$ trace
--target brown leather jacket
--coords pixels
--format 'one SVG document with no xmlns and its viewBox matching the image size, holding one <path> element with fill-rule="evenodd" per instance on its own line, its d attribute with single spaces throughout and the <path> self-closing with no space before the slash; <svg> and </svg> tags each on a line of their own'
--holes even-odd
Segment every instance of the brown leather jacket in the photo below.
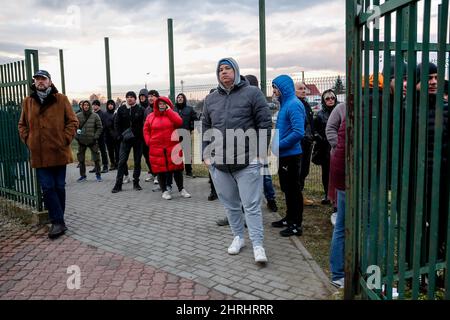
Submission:
<svg viewBox="0 0 450 320">
<path fill-rule="evenodd" d="M 34 168 L 41 168 L 65 165 L 74 161 L 70 145 L 78 127 L 78 120 L 67 97 L 65 95 L 58 93 L 57 89 L 52 85 L 51 93 L 46 97 L 42 104 L 33 85 L 32 92 L 30 96 L 24 99 L 22 106 L 22 111 L 18 126 L 20 138 L 29 148 L 31 155 L 31 166 Z"/>
</svg>

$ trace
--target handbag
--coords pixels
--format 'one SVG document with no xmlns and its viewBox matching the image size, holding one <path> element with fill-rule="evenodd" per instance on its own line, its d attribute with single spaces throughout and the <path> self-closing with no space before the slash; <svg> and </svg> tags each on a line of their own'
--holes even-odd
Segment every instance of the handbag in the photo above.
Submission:
<svg viewBox="0 0 450 320">
<path fill-rule="evenodd" d="M 122 138 L 125 142 L 129 141 L 134 138 L 135 138 L 135 137 L 131 129 L 131 127 L 129 127 L 129 128 L 125 130 L 122 134 Z"/>
<path fill-rule="evenodd" d="M 84 121 L 84 123 L 80 126 L 79 127 L 76 132 L 76 137 L 75 135 L 76 140 L 79 140 L 84 133 L 83 128 L 90 118 L 92 114 L 93 113 L 91 113 L 88 118 Z"/>
</svg>

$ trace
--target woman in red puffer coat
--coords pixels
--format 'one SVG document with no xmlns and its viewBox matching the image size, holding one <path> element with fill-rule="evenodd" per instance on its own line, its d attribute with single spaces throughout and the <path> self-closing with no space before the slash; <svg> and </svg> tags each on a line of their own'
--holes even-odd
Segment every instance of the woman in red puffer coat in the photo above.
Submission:
<svg viewBox="0 0 450 320">
<path fill-rule="evenodd" d="M 153 111 L 146 119 L 143 130 L 145 143 L 149 146 L 149 154 L 151 166 L 154 174 L 158 174 L 158 180 L 163 193 L 161 197 L 167 200 L 173 199 L 170 191 L 168 191 L 166 183 L 167 179 L 167 175 L 173 173 L 175 182 L 182 197 L 189 198 L 192 196 L 183 188 L 183 171 L 184 167 L 182 150 L 178 135 L 176 130 L 182 126 L 182 119 L 177 113 L 172 110 L 173 105 L 169 98 L 165 97 L 159 97 L 154 103 Z"/>
</svg>

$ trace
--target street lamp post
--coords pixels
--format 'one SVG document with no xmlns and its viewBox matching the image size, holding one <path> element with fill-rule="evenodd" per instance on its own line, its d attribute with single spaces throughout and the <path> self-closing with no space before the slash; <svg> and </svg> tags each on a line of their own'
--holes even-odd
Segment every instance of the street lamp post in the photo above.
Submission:
<svg viewBox="0 0 450 320">
<path fill-rule="evenodd" d="M 184 81 L 182 80 L 180 81 L 181 85 L 181 92 L 184 92 Z"/>
<path fill-rule="evenodd" d="M 145 89 L 149 89 L 147 87 L 147 80 L 145 83 Z M 150 72 L 147 72 L 146 75 L 149 76 L 150 74 Z"/>
</svg>

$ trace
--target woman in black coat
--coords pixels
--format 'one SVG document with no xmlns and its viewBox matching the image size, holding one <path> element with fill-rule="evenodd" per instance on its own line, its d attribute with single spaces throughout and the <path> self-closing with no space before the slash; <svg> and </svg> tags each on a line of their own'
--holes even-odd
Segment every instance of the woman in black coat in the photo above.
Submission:
<svg viewBox="0 0 450 320">
<path fill-rule="evenodd" d="M 314 120 L 314 127 L 315 133 L 314 137 L 315 143 L 313 153 L 312 162 L 322 167 L 322 182 L 325 195 L 322 200 L 322 204 L 329 204 L 328 193 L 329 174 L 330 162 L 330 150 L 331 148 L 326 137 L 325 129 L 329 117 L 332 111 L 337 104 L 337 97 L 335 93 L 331 88 L 322 93 L 322 109 L 318 112 L 316 117 Z"/>
</svg>

